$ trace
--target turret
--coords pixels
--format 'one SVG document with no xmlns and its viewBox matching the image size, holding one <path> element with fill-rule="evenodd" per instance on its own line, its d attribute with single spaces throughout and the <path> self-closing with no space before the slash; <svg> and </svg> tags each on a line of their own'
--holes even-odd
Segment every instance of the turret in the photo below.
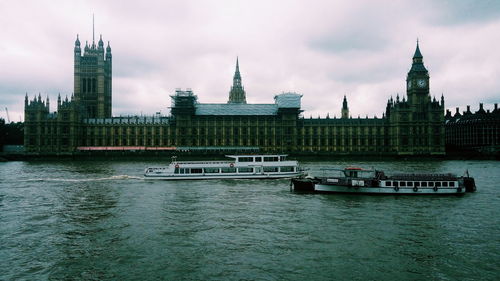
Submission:
<svg viewBox="0 0 500 281">
<path fill-rule="evenodd" d="M 74 51 L 79 53 L 81 52 L 80 45 L 79 36 L 77 33 L 77 37 L 75 43 Z"/>
<path fill-rule="evenodd" d="M 344 95 L 343 103 L 341 111 L 341 118 L 346 119 L 349 117 L 349 111 L 347 102 L 346 97 L 346 95 Z"/>
<path fill-rule="evenodd" d="M 106 60 L 110 59 L 112 58 L 111 49 L 109 41 L 108 40 L 108 44 L 106 48 Z"/>
<path fill-rule="evenodd" d="M 102 39 L 102 35 L 100 35 L 100 40 L 98 42 L 98 49 L 99 59 L 102 60 L 104 59 L 104 44 Z"/>
<path fill-rule="evenodd" d="M 103 49 L 104 47 L 103 48 L 104 44 L 102 38 L 102 33 L 100 36 L 100 41 L 99 39 L 98 45 L 99 49 Z"/>
</svg>

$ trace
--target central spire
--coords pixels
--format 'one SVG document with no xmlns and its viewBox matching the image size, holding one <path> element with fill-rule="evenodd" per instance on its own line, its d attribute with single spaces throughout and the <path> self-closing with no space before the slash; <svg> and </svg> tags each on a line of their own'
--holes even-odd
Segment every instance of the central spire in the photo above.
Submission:
<svg viewBox="0 0 500 281">
<path fill-rule="evenodd" d="M 419 45 L 419 40 L 417 39 L 416 49 L 412 59 L 412 66 L 410 72 L 427 72 L 427 70 L 424 65 L 423 61 L 423 57 L 420 50 Z"/>
<path fill-rule="evenodd" d="M 239 70 L 239 60 L 237 56 L 236 67 L 234 78 L 237 78 L 241 80 L 241 78 Z"/>
<path fill-rule="evenodd" d="M 241 103 L 246 104 L 246 98 L 244 89 L 242 85 L 240 72 L 239 71 L 239 60 L 237 56 L 235 73 L 233 79 L 233 84 L 230 91 L 228 103 Z"/>
<path fill-rule="evenodd" d="M 419 41 L 417 38 L 417 44 L 416 49 L 414 54 L 413 59 L 418 59 L 416 58 L 422 59 L 423 57 L 420 51 L 419 46 Z"/>
</svg>

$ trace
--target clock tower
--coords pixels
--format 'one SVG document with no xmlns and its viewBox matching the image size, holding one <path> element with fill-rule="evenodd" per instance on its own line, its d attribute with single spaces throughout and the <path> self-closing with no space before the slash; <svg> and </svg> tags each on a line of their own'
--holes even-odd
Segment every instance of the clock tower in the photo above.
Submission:
<svg viewBox="0 0 500 281">
<path fill-rule="evenodd" d="M 421 106 L 428 101 L 429 97 L 429 74 L 423 63 L 423 57 L 420 51 L 418 41 L 414 55 L 412 59 L 412 65 L 410 71 L 408 72 L 406 81 L 407 83 L 407 93 L 409 105 L 413 107 L 417 107 Z"/>
</svg>

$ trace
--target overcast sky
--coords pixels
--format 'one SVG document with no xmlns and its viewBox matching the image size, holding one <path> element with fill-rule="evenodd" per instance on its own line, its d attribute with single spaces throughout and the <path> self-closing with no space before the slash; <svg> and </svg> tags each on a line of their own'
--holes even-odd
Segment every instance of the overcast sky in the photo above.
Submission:
<svg viewBox="0 0 500 281">
<path fill-rule="evenodd" d="M 110 41 L 113 57 L 113 115 L 169 113 L 170 99 L 176 88 L 192 88 L 201 103 L 227 103 L 237 55 L 248 103 L 274 103 L 273 96 L 283 92 L 296 92 L 302 94 L 302 107 L 305 117 L 339 116 L 343 96 L 347 95 L 351 116 L 382 116 L 388 97 L 406 94 L 405 81 L 418 38 L 426 67 L 430 73 L 431 95 L 438 98 L 444 93 L 446 108 L 460 107 L 462 111 L 469 103 L 475 111 L 481 101 L 488 110 L 500 101 L 500 0 L 412 1 L 316 1 L 312 0 L 190 1 L 56 1 L 0 0 L 0 117 L 6 118 L 5 106 L 9 111 L 11 121 L 24 120 L 24 98 L 26 91 L 30 98 L 40 93 L 44 99 L 48 95 L 51 101 L 51 111 L 55 111 L 57 94 L 70 96 L 73 91 L 73 46 L 78 33 L 82 44 L 92 41 L 92 14 L 95 14 L 96 42 L 101 34 L 105 42 Z"/>
</svg>

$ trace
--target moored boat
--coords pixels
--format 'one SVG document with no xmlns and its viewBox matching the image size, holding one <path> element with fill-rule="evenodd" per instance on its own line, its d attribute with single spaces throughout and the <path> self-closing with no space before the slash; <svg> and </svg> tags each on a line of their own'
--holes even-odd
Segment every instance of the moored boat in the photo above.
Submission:
<svg viewBox="0 0 500 281">
<path fill-rule="evenodd" d="M 144 177 L 150 179 L 177 180 L 219 179 L 267 179 L 290 178 L 306 175 L 304 171 L 296 160 L 287 160 L 285 155 L 225 155 L 232 160 L 216 161 L 177 161 L 175 156 L 167 167 L 149 167 L 145 169 Z"/>
<path fill-rule="evenodd" d="M 465 176 L 457 176 L 453 174 L 397 174 L 390 176 L 385 175 L 384 171 L 374 170 L 369 170 L 353 167 L 349 167 L 344 169 L 328 169 L 328 176 L 308 178 L 303 177 L 293 178 L 291 183 L 295 191 L 316 192 L 348 193 L 357 194 L 400 194 L 415 195 L 432 194 L 437 195 L 458 194 L 462 194 L 466 192 L 474 192 L 476 189 L 474 178 L 470 177 L 467 171 Z"/>
</svg>

